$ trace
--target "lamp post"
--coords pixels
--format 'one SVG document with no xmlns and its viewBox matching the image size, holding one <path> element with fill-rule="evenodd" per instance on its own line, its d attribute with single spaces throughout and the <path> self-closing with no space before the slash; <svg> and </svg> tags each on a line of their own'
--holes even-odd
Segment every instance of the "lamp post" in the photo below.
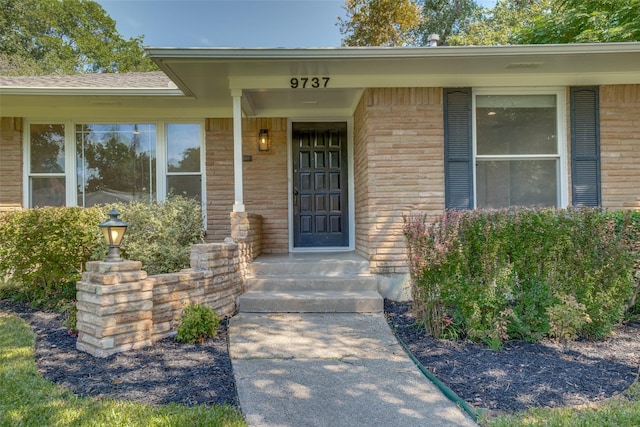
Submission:
<svg viewBox="0 0 640 427">
<path fill-rule="evenodd" d="M 120 246 L 123 237 L 129 224 L 119 219 L 118 216 L 120 215 L 118 211 L 113 209 L 108 213 L 109 219 L 97 225 L 102 229 L 106 241 L 109 247 L 108 257 L 103 260 L 106 262 L 120 262 L 123 260 L 120 256 Z"/>
</svg>

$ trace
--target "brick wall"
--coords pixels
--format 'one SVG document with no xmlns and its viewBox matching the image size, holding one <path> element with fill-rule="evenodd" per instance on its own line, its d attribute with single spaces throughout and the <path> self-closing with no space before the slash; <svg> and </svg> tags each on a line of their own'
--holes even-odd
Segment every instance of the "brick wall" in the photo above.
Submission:
<svg viewBox="0 0 640 427">
<path fill-rule="evenodd" d="M 609 209 L 640 209 L 640 85 L 616 85 L 614 86 L 601 86 L 600 91 L 601 163 L 602 183 L 602 206 Z"/>
<path fill-rule="evenodd" d="M 21 118 L 2 117 L 0 120 L 0 211 L 6 210 L 21 209 L 23 197 L 22 190 L 22 145 L 23 123 Z"/>
<path fill-rule="evenodd" d="M 288 246 L 287 124 L 287 120 L 282 118 L 243 119 L 243 154 L 251 156 L 252 160 L 243 162 L 244 201 L 246 211 L 262 217 L 263 244 L 262 253 L 287 253 Z M 230 235 L 229 222 L 229 214 L 232 210 L 234 199 L 233 142 L 233 119 L 207 119 L 206 126 L 207 221 L 207 241 L 219 242 Z M 258 133 L 260 129 L 269 129 L 271 147 L 268 152 L 259 152 L 257 145 Z"/>
<path fill-rule="evenodd" d="M 358 251 L 369 254 L 372 273 L 407 273 L 404 237 L 402 233 L 403 215 L 417 212 L 435 214 L 442 212 L 444 208 L 444 168 L 442 90 L 438 88 L 386 88 L 388 89 L 367 89 L 356 111 L 355 159 L 356 193 L 357 203 L 367 204 L 357 209 L 357 221 L 362 221 L 357 230 Z"/>
</svg>

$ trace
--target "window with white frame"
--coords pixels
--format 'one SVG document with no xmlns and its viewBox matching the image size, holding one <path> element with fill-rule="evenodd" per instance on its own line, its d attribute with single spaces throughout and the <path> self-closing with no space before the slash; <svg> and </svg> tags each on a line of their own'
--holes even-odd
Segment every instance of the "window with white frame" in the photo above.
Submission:
<svg viewBox="0 0 640 427">
<path fill-rule="evenodd" d="M 203 136 L 201 123 L 168 123 L 160 122 L 148 123 L 76 124 L 67 123 L 31 123 L 28 128 L 26 150 L 29 166 L 24 175 L 28 188 L 25 202 L 29 207 L 44 206 L 92 206 L 96 204 L 143 199 L 150 200 L 163 199 L 169 194 L 180 194 L 203 201 L 202 183 Z"/>
<path fill-rule="evenodd" d="M 562 164 L 564 140 L 561 130 L 562 116 L 560 93 L 528 93 L 524 94 L 494 93 L 478 91 L 474 94 L 474 136 L 475 178 L 474 183 L 476 208 L 501 208 L 515 206 L 546 207 L 562 206 L 564 202 L 562 193 L 563 183 L 563 169 Z"/>
</svg>

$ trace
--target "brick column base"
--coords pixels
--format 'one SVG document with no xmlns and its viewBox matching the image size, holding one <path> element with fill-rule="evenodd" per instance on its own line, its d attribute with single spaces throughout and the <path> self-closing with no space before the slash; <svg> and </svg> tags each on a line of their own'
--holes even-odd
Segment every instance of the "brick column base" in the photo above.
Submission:
<svg viewBox="0 0 640 427">
<path fill-rule="evenodd" d="M 106 262 L 96 261 L 87 263 L 87 270 L 77 284 L 77 328 L 79 333 L 76 346 L 78 350 L 84 351 L 96 357 L 106 357 L 119 352 L 150 346 L 152 342 L 153 282 L 147 279 L 147 273 L 141 270 L 141 262 L 125 260 L 121 262 Z"/>
</svg>

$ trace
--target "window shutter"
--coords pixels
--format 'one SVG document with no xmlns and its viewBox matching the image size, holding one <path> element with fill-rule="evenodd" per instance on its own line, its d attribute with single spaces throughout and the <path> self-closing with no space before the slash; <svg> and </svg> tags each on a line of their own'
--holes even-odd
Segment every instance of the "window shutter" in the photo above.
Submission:
<svg viewBox="0 0 640 427">
<path fill-rule="evenodd" d="M 471 115 L 472 101 L 471 88 L 444 89 L 444 117 L 445 181 L 445 209 L 472 209 L 474 205 L 473 195 L 472 140 Z"/>
<path fill-rule="evenodd" d="M 598 87 L 572 87 L 570 92 L 571 114 L 571 141 L 572 193 L 572 205 L 594 207 L 601 206 L 600 170 L 600 140 L 599 117 L 599 92 Z"/>
</svg>

